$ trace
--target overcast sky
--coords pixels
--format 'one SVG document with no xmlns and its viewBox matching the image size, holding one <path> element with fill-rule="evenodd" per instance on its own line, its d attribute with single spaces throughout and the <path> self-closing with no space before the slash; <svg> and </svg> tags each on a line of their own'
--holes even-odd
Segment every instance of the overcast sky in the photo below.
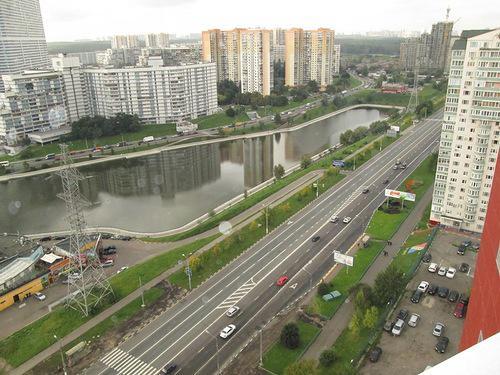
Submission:
<svg viewBox="0 0 500 375">
<path fill-rule="evenodd" d="M 430 29 L 432 23 L 445 19 L 447 6 L 451 7 L 450 20 L 458 20 L 455 30 L 500 27 L 500 7 L 497 0 L 421 0 L 417 1 L 397 0 L 216 0 L 40 0 L 47 41 L 57 41 L 81 39 L 92 39 L 119 34 L 141 34 L 149 32 L 166 32 L 176 34 L 197 33 L 210 28 L 257 27 L 301 27 L 306 28 L 329 27 L 334 29 L 339 33 L 354 33 L 370 31 L 389 30 L 425 31 Z"/>
</svg>

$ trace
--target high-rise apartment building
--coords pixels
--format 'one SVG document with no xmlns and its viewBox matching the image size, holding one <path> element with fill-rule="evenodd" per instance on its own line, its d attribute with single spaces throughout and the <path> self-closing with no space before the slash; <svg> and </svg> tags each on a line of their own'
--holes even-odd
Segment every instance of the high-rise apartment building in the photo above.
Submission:
<svg viewBox="0 0 500 375">
<path fill-rule="evenodd" d="M 147 34 L 145 37 L 146 47 L 149 48 L 168 48 L 169 46 L 169 38 L 168 34 L 164 33 L 160 33 L 156 34 L 154 33 L 150 33 L 152 34 Z"/>
<path fill-rule="evenodd" d="M 333 74 L 335 76 L 339 76 L 340 72 L 341 51 L 341 45 L 334 45 L 334 55 Z"/>
<path fill-rule="evenodd" d="M 453 22 L 439 22 L 432 25 L 432 29 L 430 34 L 431 38 L 430 43 L 430 54 L 429 58 L 430 62 L 430 68 L 435 69 L 439 69 L 444 71 L 446 66 L 448 55 L 450 48 L 451 37 L 452 37 Z"/>
<path fill-rule="evenodd" d="M 224 31 L 222 30 L 215 29 L 202 32 L 202 60 L 205 62 L 215 62 L 217 67 L 217 81 L 230 80 L 240 85 L 242 92 L 258 92 L 264 95 L 269 95 L 273 85 L 273 56 L 272 31 L 261 29 L 236 29 Z"/>
<path fill-rule="evenodd" d="M 139 37 L 136 35 L 114 35 L 111 40 L 111 47 L 112 49 L 133 48 L 139 48 L 140 46 Z"/>
<path fill-rule="evenodd" d="M 127 48 L 136 48 L 140 47 L 139 38 L 137 35 L 127 35 L 126 38 L 127 44 Z"/>
<path fill-rule="evenodd" d="M 40 7 L 39 0 L 2 0 L 0 3 L 0 76 L 4 74 L 16 74 L 28 69 L 43 68 L 49 66 L 49 61 Z M 0 79 L 0 93 L 3 89 L 2 82 Z"/>
<path fill-rule="evenodd" d="M 315 81 L 323 88 L 332 83 L 334 75 L 335 54 L 334 39 L 335 34 L 333 30 L 325 28 L 321 28 L 316 30 L 306 30 L 296 28 L 285 31 L 285 84 L 289 86 L 303 85 L 310 81 Z"/>
<path fill-rule="evenodd" d="M 474 30 L 462 32 L 461 38 L 453 44 L 452 53 L 437 167 L 433 198 L 430 218 L 432 222 L 459 229 L 475 232 L 482 232 L 492 185 L 494 171 L 499 149 L 500 135 L 500 29 L 495 30 Z"/>
<path fill-rule="evenodd" d="M 420 38 L 408 38 L 400 43 L 400 51 L 399 64 L 401 69 L 409 71 L 414 69 L 417 57 L 417 51 L 419 50 Z"/>
<path fill-rule="evenodd" d="M 283 63 L 284 63 L 285 59 L 285 29 L 278 28 L 272 30 L 272 34 L 273 40 L 272 38 L 273 46 L 273 58 L 274 62 L 278 62 L 279 61 Z"/>
</svg>

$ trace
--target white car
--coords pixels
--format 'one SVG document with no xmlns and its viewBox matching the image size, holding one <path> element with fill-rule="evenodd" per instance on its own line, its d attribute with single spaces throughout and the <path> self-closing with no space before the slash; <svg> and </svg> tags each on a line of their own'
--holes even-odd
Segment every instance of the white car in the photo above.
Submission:
<svg viewBox="0 0 500 375">
<path fill-rule="evenodd" d="M 44 301 L 46 298 L 47 297 L 43 294 L 39 292 L 36 292 L 34 295 L 35 298 L 40 301 Z"/>
<path fill-rule="evenodd" d="M 117 274 L 118 274 L 126 270 L 127 268 L 128 270 L 128 266 L 124 266 L 120 268 L 117 272 Z"/>
<path fill-rule="evenodd" d="M 417 289 L 423 292 L 424 293 L 428 290 L 429 286 L 429 283 L 425 281 L 421 281 L 421 282 L 418 287 Z"/>
<path fill-rule="evenodd" d="M 343 222 L 345 224 L 347 224 L 352 220 L 351 217 L 344 217 Z"/>
<path fill-rule="evenodd" d="M 435 336 L 439 337 L 443 334 L 445 326 L 443 323 L 439 323 L 439 322 L 435 324 L 432 334 Z"/>
<path fill-rule="evenodd" d="M 437 271 L 438 267 L 439 266 L 435 263 L 431 263 L 428 268 L 428 271 L 432 273 L 435 273 Z"/>
<path fill-rule="evenodd" d="M 404 320 L 400 319 L 398 319 L 394 326 L 392 330 L 392 334 L 396 336 L 402 335 L 401 334 L 401 333 L 405 324 Z"/>
<path fill-rule="evenodd" d="M 437 274 L 440 276 L 445 276 L 445 275 L 447 272 L 447 268 L 443 266 L 441 266 L 438 271 Z"/>
<path fill-rule="evenodd" d="M 226 339 L 227 338 L 233 334 L 236 328 L 237 327 L 233 324 L 231 324 L 227 326 L 221 331 L 219 336 L 222 338 Z"/>
<path fill-rule="evenodd" d="M 338 222 L 338 216 L 334 215 L 332 216 L 331 216 L 329 221 L 332 223 L 334 223 Z"/>
<path fill-rule="evenodd" d="M 408 325 L 412 327 L 416 327 L 420 319 L 420 315 L 416 313 L 412 313 L 412 314 L 408 322 Z"/>
<path fill-rule="evenodd" d="M 456 269 L 452 267 L 450 267 L 447 271 L 445 276 L 450 279 L 454 278 L 456 271 Z"/>
<path fill-rule="evenodd" d="M 237 315 L 240 310 L 241 309 L 237 306 L 231 306 L 226 312 L 226 316 L 231 317 Z"/>
</svg>

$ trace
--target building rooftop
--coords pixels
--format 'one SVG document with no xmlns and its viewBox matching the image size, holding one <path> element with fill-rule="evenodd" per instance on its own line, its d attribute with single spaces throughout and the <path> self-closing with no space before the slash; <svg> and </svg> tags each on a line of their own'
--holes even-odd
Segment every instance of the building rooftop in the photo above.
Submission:
<svg viewBox="0 0 500 375">
<path fill-rule="evenodd" d="M 38 246 L 33 252 L 30 256 L 17 258 L 1 269 L 0 270 L 0 286 L 4 285 L 7 282 L 23 272 L 24 272 L 30 267 L 38 261 L 44 254 L 42 246 Z"/>
<path fill-rule="evenodd" d="M 466 49 L 467 39 L 473 37 L 483 34 L 492 30 L 484 29 L 482 30 L 463 30 L 458 40 L 455 41 L 452 47 L 452 50 L 464 50 Z"/>
</svg>

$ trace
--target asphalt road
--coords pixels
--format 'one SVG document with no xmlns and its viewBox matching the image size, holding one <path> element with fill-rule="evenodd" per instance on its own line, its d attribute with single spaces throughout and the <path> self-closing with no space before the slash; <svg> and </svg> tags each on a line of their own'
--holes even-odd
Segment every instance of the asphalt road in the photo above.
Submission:
<svg viewBox="0 0 500 375">
<path fill-rule="evenodd" d="M 332 252 L 336 250 L 344 252 L 361 236 L 373 212 L 384 200 L 385 187 L 395 188 L 432 152 L 437 150 L 439 138 L 442 110 L 429 119 L 422 122 L 403 137 L 366 163 L 263 239 L 192 292 L 182 301 L 163 314 L 136 335 L 103 357 L 88 370 L 87 374 L 155 374 L 167 363 L 175 362 L 179 366 L 176 374 L 212 374 L 217 372 L 217 362 L 221 366 L 238 352 L 247 341 L 262 325 L 303 294 L 323 276 L 334 264 Z M 230 338 L 225 340 L 217 337 L 222 328 L 231 323 L 236 325 L 237 330 Z M 328 222 L 331 214 L 337 214 L 341 219 L 347 215 L 353 218 L 349 224 Z M 242 309 L 238 317 L 228 318 L 224 313 L 231 305 L 237 305 Z M 398 158 L 409 165 L 404 171 L 391 169 Z M 282 275 L 287 275 L 291 280 L 283 287 L 276 286 L 276 280 Z M 318 242 L 311 242 L 313 235 L 322 236 Z M 364 187 L 369 187 L 369 194 L 361 193 Z M 382 182 L 389 178 L 388 186 Z"/>
</svg>

